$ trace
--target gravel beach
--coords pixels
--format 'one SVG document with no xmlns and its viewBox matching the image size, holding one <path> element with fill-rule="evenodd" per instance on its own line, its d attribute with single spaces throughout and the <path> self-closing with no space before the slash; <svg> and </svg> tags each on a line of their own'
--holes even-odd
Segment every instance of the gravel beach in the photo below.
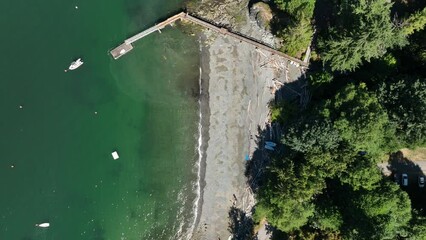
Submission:
<svg viewBox="0 0 426 240">
<path fill-rule="evenodd" d="M 300 76 L 300 70 L 290 65 L 286 60 L 257 49 L 251 45 L 237 41 L 233 38 L 205 30 L 200 42 L 202 46 L 201 62 L 202 68 L 202 94 L 203 130 L 203 156 L 201 166 L 201 196 L 199 204 L 195 231 L 192 239 L 228 239 L 231 235 L 228 229 L 228 213 L 233 206 L 249 213 L 254 203 L 254 198 L 247 184 L 247 180 L 244 174 L 246 157 L 250 157 L 257 147 L 255 140 L 259 130 L 264 128 L 268 120 L 269 111 L 268 102 L 272 100 L 275 87 L 289 81 L 288 76 L 294 79 Z"/>
</svg>

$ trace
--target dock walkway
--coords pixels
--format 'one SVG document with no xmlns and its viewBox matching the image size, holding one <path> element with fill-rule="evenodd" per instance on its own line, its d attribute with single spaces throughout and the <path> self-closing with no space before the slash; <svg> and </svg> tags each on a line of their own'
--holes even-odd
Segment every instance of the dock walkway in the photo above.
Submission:
<svg viewBox="0 0 426 240">
<path fill-rule="evenodd" d="M 244 42 L 252 45 L 256 47 L 270 52 L 274 55 L 278 55 L 291 61 L 295 62 L 298 66 L 307 67 L 308 63 L 296 58 L 290 56 L 281 52 L 266 44 L 260 41 L 244 35 L 240 33 L 236 33 L 229 30 L 227 28 L 219 27 L 207 21 L 197 17 L 193 16 L 187 13 L 182 12 L 173 16 L 162 22 L 151 27 L 146 30 L 139 33 L 125 40 L 123 44 L 114 49 L 110 52 L 114 59 L 118 59 L 119 58 L 128 52 L 133 49 L 132 44 L 136 41 L 154 32 L 159 31 L 165 27 L 179 20 L 183 20 L 188 21 L 206 28 L 217 32 L 221 34 L 229 36 L 241 42 Z"/>
</svg>

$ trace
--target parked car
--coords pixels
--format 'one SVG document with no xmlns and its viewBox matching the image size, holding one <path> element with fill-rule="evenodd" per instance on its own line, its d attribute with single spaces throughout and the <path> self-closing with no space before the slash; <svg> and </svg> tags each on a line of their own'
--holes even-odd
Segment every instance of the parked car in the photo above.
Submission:
<svg viewBox="0 0 426 240">
<path fill-rule="evenodd" d="M 408 175 L 404 173 L 403 175 L 402 173 L 402 185 L 404 186 L 408 186 Z"/>
<path fill-rule="evenodd" d="M 423 176 L 419 176 L 418 179 L 418 183 L 419 187 L 423 188 L 425 185 L 425 177 Z"/>
</svg>

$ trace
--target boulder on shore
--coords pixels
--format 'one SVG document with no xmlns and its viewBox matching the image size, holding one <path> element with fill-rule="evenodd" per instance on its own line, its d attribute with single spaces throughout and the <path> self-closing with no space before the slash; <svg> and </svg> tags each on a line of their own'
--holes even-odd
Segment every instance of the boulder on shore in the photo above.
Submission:
<svg viewBox="0 0 426 240">
<path fill-rule="evenodd" d="M 250 17 L 254 19 L 257 23 L 259 27 L 265 30 L 269 31 L 270 29 L 270 23 L 273 17 L 272 11 L 269 5 L 263 2 L 254 3 L 250 10 Z"/>
</svg>

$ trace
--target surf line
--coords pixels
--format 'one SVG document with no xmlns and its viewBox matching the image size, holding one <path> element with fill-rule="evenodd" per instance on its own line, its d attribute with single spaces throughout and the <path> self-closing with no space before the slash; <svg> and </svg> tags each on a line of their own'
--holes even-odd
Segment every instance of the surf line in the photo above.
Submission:
<svg viewBox="0 0 426 240">
<path fill-rule="evenodd" d="M 199 112 L 198 135 L 198 155 L 197 170 L 196 197 L 193 208 L 194 215 L 194 219 L 188 235 L 187 238 L 188 240 L 192 238 L 192 236 L 194 233 L 199 213 L 199 205 L 201 197 L 201 164 L 203 156 L 202 143 L 203 138 L 202 131 L 203 131 L 202 124 L 203 117 L 202 112 L 202 99 L 201 101 L 202 95 L 202 69 L 203 68 L 199 67 L 199 101 L 198 99 L 199 107 Z M 201 51 L 201 42 L 200 44 L 200 53 Z"/>
</svg>

